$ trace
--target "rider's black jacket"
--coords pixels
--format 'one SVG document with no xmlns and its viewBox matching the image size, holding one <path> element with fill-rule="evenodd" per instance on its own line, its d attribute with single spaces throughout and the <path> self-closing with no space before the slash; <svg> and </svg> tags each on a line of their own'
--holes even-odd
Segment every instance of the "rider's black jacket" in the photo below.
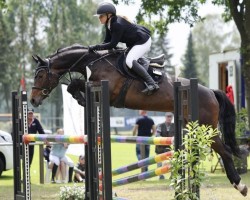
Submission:
<svg viewBox="0 0 250 200">
<path fill-rule="evenodd" d="M 115 48 L 119 42 L 125 43 L 127 47 L 131 48 L 132 47 L 136 45 L 143 44 L 149 39 L 151 34 L 149 30 L 143 26 L 136 24 L 134 24 L 119 16 L 113 16 L 110 20 L 110 25 L 108 24 L 105 26 L 106 30 L 106 35 L 103 44 L 97 45 L 91 50 L 103 50 Z"/>
</svg>

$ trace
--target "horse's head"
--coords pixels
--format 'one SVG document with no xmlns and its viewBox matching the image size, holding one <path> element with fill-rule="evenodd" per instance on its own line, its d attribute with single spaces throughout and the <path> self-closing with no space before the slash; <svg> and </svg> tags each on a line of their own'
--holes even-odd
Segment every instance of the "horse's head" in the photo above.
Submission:
<svg viewBox="0 0 250 200">
<path fill-rule="evenodd" d="M 50 60 L 48 59 L 43 59 L 38 56 L 33 56 L 33 58 L 37 64 L 37 65 L 34 78 L 34 85 L 32 88 L 32 90 L 30 96 L 30 100 L 31 104 L 35 107 L 37 107 L 42 104 L 42 102 L 45 98 L 49 96 L 50 92 L 58 85 L 60 76 L 52 71 L 50 65 Z"/>
<path fill-rule="evenodd" d="M 33 58 L 37 64 L 34 80 L 34 85 L 31 92 L 30 97 L 30 101 L 32 105 L 36 107 L 42 104 L 42 102 L 58 84 L 60 79 L 67 73 L 75 72 L 79 73 L 83 75 L 85 79 L 89 78 L 89 80 L 94 81 L 99 81 L 104 78 L 104 79 L 108 79 L 108 76 L 110 76 L 110 72 L 116 71 L 113 65 L 108 58 L 109 55 L 115 55 L 114 53 L 110 54 L 107 52 L 98 53 L 96 52 L 89 52 L 87 47 L 82 46 L 77 44 L 57 50 L 54 54 L 49 56 L 49 58 L 43 59 L 38 56 L 33 56 Z M 87 67 L 91 72 L 87 78 Z M 104 66 L 108 66 L 110 70 L 106 70 Z M 117 60 L 113 57 L 112 63 Z"/>
</svg>

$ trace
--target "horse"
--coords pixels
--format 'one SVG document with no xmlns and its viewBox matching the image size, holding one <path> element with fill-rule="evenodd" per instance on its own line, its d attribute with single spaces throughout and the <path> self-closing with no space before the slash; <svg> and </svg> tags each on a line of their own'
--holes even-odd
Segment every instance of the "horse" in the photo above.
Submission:
<svg viewBox="0 0 250 200">
<path fill-rule="evenodd" d="M 163 74 L 161 82 L 159 83 L 160 89 L 150 96 L 146 95 L 140 92 L 144 87 L 142 80 L 128 78 L 116 68 L 118 58 L 123 52 L 98 51 L 94 52 L 89 52 L 87 47 L 83 47 L 78 45 L 74 45 L 60 50 L 46 58 L 42 58 L 38 56 L 32 56 L 37 64 L 34 79 L 34 84 L 30 96 L 30 101 L 33 106 L 37 107 L 42 104 L 43 100 L 48 97 L 50 93 L 59 83 L 60 79 L 70 72 L 76 72 L 80 73 L 85 77 L 85 81 L 91 81 L 95 84 L 99 84 L 101 80 L 109 80 L 109 86 L 110 106 L 123 107 L 131 109 L 171 112 L 174 110 L 174 99 L 173 84 L 176 79 L 183 85 L 190 85 L 190 80 L 181 77 L 175 78 Z M 247 196 L 248 187 L 242 183 L 241 178 L 235 168 L 232 155 L 239 156 L 240 152 L 235 137 L 235 126 L 236 120 L 234 107 L 224 92 L 220 90 L 212 90 L 198 83 L 199 113 L 199 123 L 209 125 L 215 129 L 220 123 L 224 139 L 222 140 L 219 135 L 214 136 L 211 148 L 220 155 L 223 161 L 227 177 L 234 188 L 238 190 L 243 196 Z M 83 87 L 81 92 L 85 92 Z"/>
</svg>

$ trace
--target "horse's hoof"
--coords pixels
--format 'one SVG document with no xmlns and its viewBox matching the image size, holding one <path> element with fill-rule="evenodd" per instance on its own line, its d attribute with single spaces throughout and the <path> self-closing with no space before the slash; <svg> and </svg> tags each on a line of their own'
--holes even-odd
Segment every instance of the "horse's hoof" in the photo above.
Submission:
<svg viewBox="0 0 250 200">
<path fill-rule="evenodd" d="M 247 196 L 248 189 L 246 185 L 244 187 L 240 192 L 243 196 Z"/>
</svg>

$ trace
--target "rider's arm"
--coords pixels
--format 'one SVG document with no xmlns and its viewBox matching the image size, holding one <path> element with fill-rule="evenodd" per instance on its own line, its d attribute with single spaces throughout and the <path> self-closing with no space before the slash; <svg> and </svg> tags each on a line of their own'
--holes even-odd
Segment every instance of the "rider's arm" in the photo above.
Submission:
<svg viewBox="0 0 250 200">
<path fill-rule="evenodd" d="M 113 25 L 112 28 L 111 38 L 110 42 L 109 42 L 102 44 L 91 46 L 89 47 L 91 51 L 92 50 L 103 50 L 115 48 L 120 41 L 121 38 L 124 31 L 122 25 L 117 23 Z"/>
</svg>

